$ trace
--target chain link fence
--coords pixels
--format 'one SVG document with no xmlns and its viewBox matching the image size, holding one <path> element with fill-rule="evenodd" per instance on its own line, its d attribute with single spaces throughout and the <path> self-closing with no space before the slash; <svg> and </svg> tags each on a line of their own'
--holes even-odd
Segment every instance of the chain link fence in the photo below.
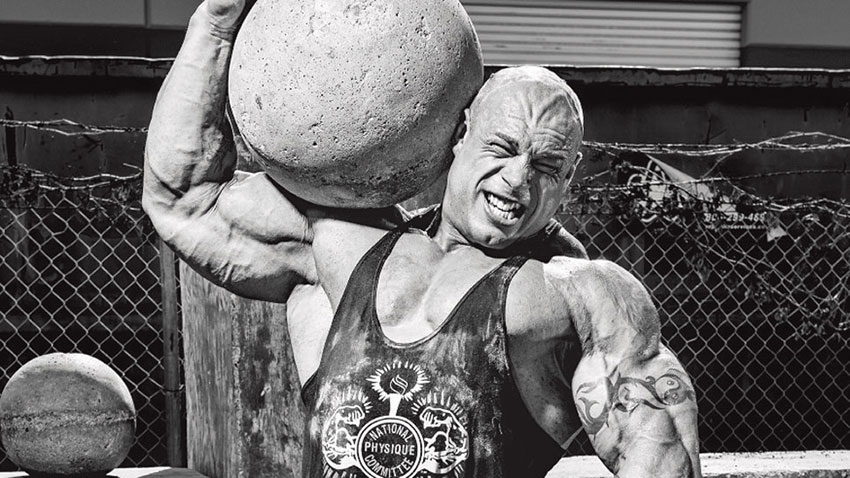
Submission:
<svg viewBox="0 0 850 478">
<path fill-rule="evenodd" d="M 140 175 L 127 178 L 103 176 L 78 179 L 61 179 L 27 169 L 4 167 L 0 169 L 0 328 L 0 390 L 4 387 L 13 373 L 26 362 L 40 355 L 53 352 L 80 352 L 95 356 L 115 369 L 129 387 L 137 412 L 137 438 L 123 466 L 157 466 L 166 463 L 165 442 L 166 432 L 165 407 L 160 277 L 160 257 L 155 233 L 140 207 L 141 184 Z M 16 470 L 3 451 L 0 455 L 0 470 Z"/>
<path fill-rule="evenodd" d="M 605 177 L 590 178 L 573 187 L 571 199 L 563 206 L 558 218 L 587 246 L 591 257 L 613 260 L 638 276 L 650 290 L 661 312 L 663 338 L 693 376 L 699 399 L 702 451 L 721 452 L 850 448 L 850 312 L 850 203 L 833 201 L 769 202 L 716 178 L 685 181 L 656 157 L 631 151 L 628 162 L 617 152 Z M 166 427 L 159 253 L 156 237 L 139 206 L 140 177 L 63 180 L 20 168 L 3 168 L 0 180 L 0 331 L 0 388 L 25 361 L 50 351 L 78 351 L 94 355 L 118 370 L 128 383 L 138 411 L 137 440 L 124 466 L 150 466 L 164 464 Z M 586 438 L 575 441 L 568 453 L 593 453 Z M 0 469 L 14 469 L 12 464 L 0 454 Z"/>
<path fill-rule="evenodd" d="M 573 188 L 571 200 L 561 208 L 560 219 L 587 246 L 590 257 L 612 260 L 638 276 L 652 294 L 661 315 L 663 340 L 678 355 L 696 384 L 699 409 L 701 451 L 720 452 L 844 449 L 850 447 L 850 307 L 850 203 L 826 200 L 773 202 L 759 198 L 721 178 L 689 179 L 657 157 L 631 151 L 625 155 L 616 154 L 604 181 L 590 181 Z M 593 453 L 586 436 L 573 446 L 572 453 Z"/>
</svg>

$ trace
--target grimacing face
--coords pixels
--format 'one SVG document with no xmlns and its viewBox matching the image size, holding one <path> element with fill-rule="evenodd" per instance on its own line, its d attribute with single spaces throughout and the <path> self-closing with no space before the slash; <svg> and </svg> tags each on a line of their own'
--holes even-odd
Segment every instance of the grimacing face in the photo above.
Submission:
<svg viewBox="0 0 850 478">
<path fill-rule="evenodd" d="M 578 150 L 583 132 L 580 115 L 570 97 L 562 87 L 545 82 L 523 80 L 509 83 L 487 92 L 481 101 L 474 102 L 467 115 L 466 131 L 454 147 L 455 157 L 448 174 L 443 216 L 466 242 L 493 249 L 504 249 L 519 240 L 533 235 L 541 230 L 555 214 L 566 192 L 578 161 Z"/>
</svg>

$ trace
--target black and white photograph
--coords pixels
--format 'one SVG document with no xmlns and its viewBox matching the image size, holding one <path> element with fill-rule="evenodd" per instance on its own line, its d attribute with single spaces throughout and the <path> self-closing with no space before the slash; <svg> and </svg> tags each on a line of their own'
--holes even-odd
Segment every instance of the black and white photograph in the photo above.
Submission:
<svg viewBox="0 0 850 478">
<path fill-rule="evenodd" d="M 850 0 L 0 0 L 0 478 L 850 478 Z"/>
</svg>

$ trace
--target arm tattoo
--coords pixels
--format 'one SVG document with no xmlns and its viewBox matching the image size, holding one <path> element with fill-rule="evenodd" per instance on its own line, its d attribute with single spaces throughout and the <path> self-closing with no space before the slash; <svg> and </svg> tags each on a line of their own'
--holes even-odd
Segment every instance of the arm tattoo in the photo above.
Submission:
<svg viewBox="0 0 850 478">
<path fill-rule="evenodd" d="M 616 371 L 608 377 L 592 382 L 583 383 L 577 387 L 575 397 L 580 417 L 589 435 L 595 435 L 607 424 L 610 413 L 614 411 L 630 413 L 639 406 L 644 406 L 657 410 L 661 410 L 674 405 L 696 400 L 695 393 L 681 377 L 682 372 L 670 368 L 665 374 L 658 377 L 648 376 L 644 379 L 622 376 Z"/>
</svg>

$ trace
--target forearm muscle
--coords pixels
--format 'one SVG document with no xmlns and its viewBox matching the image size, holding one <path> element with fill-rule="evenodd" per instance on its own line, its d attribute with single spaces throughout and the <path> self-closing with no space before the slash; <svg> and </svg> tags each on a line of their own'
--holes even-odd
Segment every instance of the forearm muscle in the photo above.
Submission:
<svg viewBox="0 0 850 478">
<path fill-rule="evenodd" d="M 582 360 L 574 380 L 574 394 L 580 417 L 597 452 L 609 468 L 620 477 L 700 477 L 696 420 L 696 396 L 689 377 L 675 357 L 663 347 L 657 354 L 642 360 L 627 359 L 612 365 L 602 355 L 588 355 Z"/>
</svg>

